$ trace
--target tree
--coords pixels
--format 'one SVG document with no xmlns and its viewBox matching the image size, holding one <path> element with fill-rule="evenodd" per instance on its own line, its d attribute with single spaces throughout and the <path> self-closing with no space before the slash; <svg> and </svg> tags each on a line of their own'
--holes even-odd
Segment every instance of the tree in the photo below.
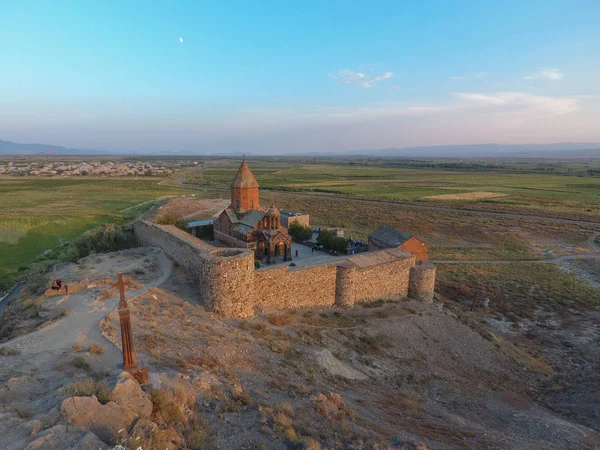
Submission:
<svg viewBox="0 0 600 450">
<path fill-rule="evenodd" d="M 301 241 L 308 240 L 313 236 L 313 231 L 311 227 L 302 225 L 297 222 L 294 222 L 289 226 L 288 231 L 289 235 L 296 241 Z"/>
<path fill-rule="evenodd" d="M 343 252 L 347 250 L 348 244 L 348 240 L 344 238 L 338 237 L 332 232 L 323 228 L 319 233 L 316 242 L 328 249 L 335 250 L 339 252 Z"/>
</svg>

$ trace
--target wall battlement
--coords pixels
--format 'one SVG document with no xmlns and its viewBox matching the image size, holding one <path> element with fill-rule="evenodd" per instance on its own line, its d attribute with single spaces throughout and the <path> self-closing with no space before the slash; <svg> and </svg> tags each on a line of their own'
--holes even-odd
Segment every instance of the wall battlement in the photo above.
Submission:
<svg viewBox="0 0 600 450">
<path fill-rule="evenodd" d="M 358 303 L 384 299 L 396 300 L 408 296 L 425 301 L 432 301 L 436 267 L 431 264 L 415 264 L 415 256 L 399 247 L 352 256 L 331 263 L 293 270 L 288 265 L 267 270 L 255 271 L 253 251 L 245 248 L 217 248 L 171 225 L 159 225 L 139 219 L 134 224 L 134 233 L 139 244 L 159 247 L 179 264 L 198 277 L 202 295 L 208 307 L 218 313 L 228 317 L 248 317 L 253 315 L 256 307 L 264 306 L 280 308 L 295 308 L 336 305 L 349 307 Z"/>
</svg>

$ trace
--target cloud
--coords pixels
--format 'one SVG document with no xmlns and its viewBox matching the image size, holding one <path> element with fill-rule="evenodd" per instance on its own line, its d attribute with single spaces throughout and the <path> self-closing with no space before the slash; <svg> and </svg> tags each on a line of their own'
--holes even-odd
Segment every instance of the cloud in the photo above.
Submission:
<svg viewBox="0 0 600 450">
<path fill-rule="evenodd" d="M 490 74 L 486 72 L 476 72 L 476 73 L 458 76 L 454 76 L 450 79 L 456 80 L 460 80 L 474 78 L 482 78 L 486 77 Z"/>
<path fill-rule="evenodd" d="M 530 80 L 542 79 L 546 79 L 556 81 L 563 79 L 564 73 L 556 69 L 542 69 L 538 71 L 524 76 L 523 79 Z"/>
<path fill-rule="evenodd" d="M 532 119 L 544 117 L 564 115 L 575 111 L 577 107 L 577 100 L 572 97 L 555 97 L 536 95 L 520 92 L 500 92 L 490 94 L 468 93 L 454 93 L 454 96 L 460 99 L 465 100 L 472 105 L 494 107 L 497 112 L 510 114 L 514 114 L 515 117 L 531 117 Z"/>
<path fill-rule="evenodd" d="M 328 75 L 342 84 L 354 85 L 366 88 L 372 88 L 373 84 L 378 82 L 392 78 L 395 75 L 391 72 L 385 72 L 378 75 L 368 75 L 362 72 L 355 72 L 348 69 L 342 69 Z"/>
</svg>

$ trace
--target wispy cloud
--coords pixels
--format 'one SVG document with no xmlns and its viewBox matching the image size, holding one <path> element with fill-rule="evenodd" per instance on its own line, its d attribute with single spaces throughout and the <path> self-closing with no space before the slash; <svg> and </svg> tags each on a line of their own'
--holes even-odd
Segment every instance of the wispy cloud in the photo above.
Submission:
<svg viewBox="0 0 600 450">
<path fill-rule="evenodd" d="M 552 117 L 566 115 L 577 110 L 578 99 L 571 97 L 556 97 L 536 95 L 523 92 L 498 92 L 488 93 L 456 92 L 450 94 L 449 101 L 430 104 L 420 104 L 401 102 L 379 102 L 363 106 L 326 106 L 304 109 L 255 109 L 244 112 L 253 118 L 252 128 L 260 123 L 268 128 L 284 127 L 301 128 L 308 126 L 331 126 L 335 124 L 393 120 L 427 118 L 427 120 L 459 120 L 471 120 L 484 117 L 499 126 L 513 126 Z M 242 120 L 243 126 L 250 126 L 247 120 Z"/>
<path fill-rule="evenodd" d="M 451 79 L 455 80 L 459 80 L 475 78 L 483 78 L 489 76 L 489 73 L 485 72 L 477 72 L 475 73 L 451 77 Z"/>
<path fill-rule="evenodd" d="M 329 76 L 334 79 L 343 84 L 354 85 L 366 88 L 372 88 L 373 84 L 378 82 L 392 78 L 395 75 L 391 72 L 386 72 L 376 75 L 371 75 L 360 72 L 355 72 L 345 68 L 334 73 L 330 73 Z"/>
<path fill-rule="evenodd" d="M 537 95 L 521 92 L 500 92 L 491 94 L 469 93 L 454 93 L 454 96 L 467 102 L 469 106 L 479 106 L 487 108 L 494 112 L 504 115 L 511 116 L 515 122 L 521 122 L 555 116 L 565 115 L 574 112 L 577 108 L 577 100 L 572 97 L 556 97 Z"/>
<path fill-rule="evenodd" d="M 564 73 L 556 69 L 546 68 L 548 69 L 542 69 L 538 71 L 524 76 L 523 79 L 529 80 L 544 79 L 552 80 L 557 81 L 563 79 Z"/>
</svg>

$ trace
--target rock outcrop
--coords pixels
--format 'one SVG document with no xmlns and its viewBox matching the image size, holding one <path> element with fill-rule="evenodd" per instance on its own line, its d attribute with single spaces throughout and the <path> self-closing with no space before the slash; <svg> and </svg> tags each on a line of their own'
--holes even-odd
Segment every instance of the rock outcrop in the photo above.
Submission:
<svg viewBox="0 0 600 450">
<path fill-rule="evenodd" d="M 122 372 L 118 377 L 111 380 L 109 384 L 110 393 L 109 396 L 110 401 L 115 403 L 128 409 L 138 416 L 144 418 L 150 417 L 152 410 L 152 402 L 148 395 L 141 389 L 139 384 L 135 380 L 132 375 L 127 372 Z"/>
<path fill-rule="evenodd" d="M 113 442 L 118 439 L 120 430 L 126 430 L 133 422 L 138 417 L 131 410 L 114 402 L 110 402 L 104 405 L 99 402 L 95 395 L 91 397 L 71 397 L 64 400 L 61 405 L 61 412 L 67 421 L 81 426 L 95 434 L 104 442 Z"/>
</svg>

